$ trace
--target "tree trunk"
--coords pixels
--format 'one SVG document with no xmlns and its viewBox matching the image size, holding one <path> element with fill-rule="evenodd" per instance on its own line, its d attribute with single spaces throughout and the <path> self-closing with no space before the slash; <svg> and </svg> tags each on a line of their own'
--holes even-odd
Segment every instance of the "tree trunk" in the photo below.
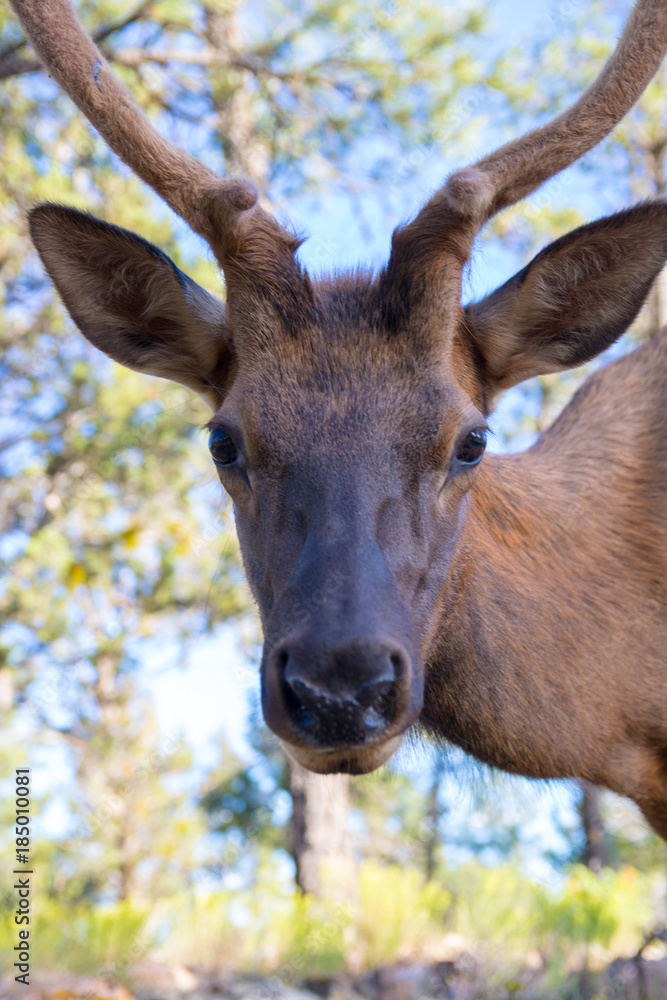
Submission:
<svg viewBox="0 0 667 1000">
<path fill-rule="evenodd" d="M 580 780 L 579 784 L 582 790 L 583 796 L 579 805 L 579 810 L 585 837 L 585 843 L 583 851 L 583 861 L 594 873 L 599 873 L 602 868 L 609 865 L 609 860 L 606 842 L 606 834 L 599 804 L 600 791 L 596 786 L 585 780 Z"/>
<path fill-rule="evenodd" d="M 660 272 L 638 319 L 637 328 L 641 341 L 647 341 L 653 338 L 659 330 L 667 324 L 667 267 Z"/>
<path fill-rule="evenodd" d="M 443 812 L 439 797 L 440 787 L 445 769 L 445 754 L 439 754 L 433 769 L 431 785 L 427 802 L 427 809 L 424 836 L 424 872 L 426 881 L 431 881 L 435 875 L 437 864 L 437 851 L 440 841 L 440 822 Z"/>
<path fill-rule="evenodd" d="M 290 847 L 296 866 L 296 882 L 303 891 L 318 895 L 327 890 L 338 896 L 349 897 L 353 891 L 355 868 L 348 825 L 349 805 L 349 777 L 345 775 L 321 776 L 307 771 L 295 762 L 291 762 L 290 789 L 293 802 L 293 811 L 290 833 Z"/>
<path fill-rule="evenodd" d="M 254 94 L 252 74 L 240 67 L 244 53 L 239 14 L 243 3 L 237 2 L 224 9 L 205 5 L 206 27 L 205 38 L 225 59 L 226 65 L 216 76 L 213 95 L 216 117 L 216 128 L 224 155 L 228 176 L 239 176 L 254 182 L 262 193 L 268 182 L 270 171 L 269 145 L 254 121 Z"/>
<path fill-rule="evenodd" d="M 638 320 L 637 326 L 640 338 L 643 342 L 652 339 L 661 328 L 667 324 L 667 267 L 661 272 L 656 280 Z M 665 198 L 666 188 L 664 158 L 667 145 L 667 137 L 661 136 L 656 140 L 655 145 L 647 151 L 647 168 L 655 189 L 655 196 L 659 198 Z"/>
<path fill-rule="evenodd" d="M 12 671 L 7 666 L 0 668 L 0 712 L 9 712 L 14 703 L 14 688 Z"/>
</svg>

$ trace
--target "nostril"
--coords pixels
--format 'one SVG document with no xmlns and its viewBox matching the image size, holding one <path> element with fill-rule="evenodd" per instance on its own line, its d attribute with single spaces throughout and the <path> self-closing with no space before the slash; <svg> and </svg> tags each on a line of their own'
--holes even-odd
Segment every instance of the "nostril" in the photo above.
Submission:
<svg viewBox="0 0 667 1000">
<path fill-rule="evenodd" d="M 385 726 L 394 718 L 397 699 L 397 686 L 395 682 L 390 680 L 383 680 L 362 685 L 355 695 L 356 702 L 364 709 L 363 718 L 365 725 L 370 729 L 377 729 Z"/>
<path fill-rule="evenodd" d="M 378 704 L 382 702 L 390 690 L 393 686 L 394 682 L 390 680 L 384 680 L 373 682 L 365 683 L 357 690 L 354 697 L 357 703 L 364 708 L 377 708 Z"/>
<path fill-rule="evenodd" d="M 297 678 L 285 682 L 292 690 L 298 699 L 305 705 L 311 704 L 316 700 L 316 695 L 312 688 L 302 680 Z"/>
<path fill-rule="evenodd" d="M 390 656 L 390 661 L 392 665 L 395 679 L 398 680 L 402 677 L 405 671 L 405 663 L 403 657 L 397 653 L 392 653 Z"/>
<path fill-rule="evenodd" d="M 285 702 L 289 713 L 295 723 L 301 728 L 307 730 L 313 729 L 316 724 L 316 716 L 314 710 L 314 693 L 305 682 L 297 678 L 292 680 L 284 680 Z M 281 654 L 284 658 L 287 662 L 287 654 Z"/>
</svg>

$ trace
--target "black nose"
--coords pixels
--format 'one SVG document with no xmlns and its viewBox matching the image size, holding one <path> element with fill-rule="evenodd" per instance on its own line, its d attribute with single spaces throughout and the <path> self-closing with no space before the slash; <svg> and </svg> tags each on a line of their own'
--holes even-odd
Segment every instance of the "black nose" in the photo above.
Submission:
<svg viewBox="0 0 667 1000">
<path fill-rule="evenodd" d="M 345 646 L 324 650 L 316 642 L 301 641 L 283 642 L 274 652 L 273 663 L 278 674 L 278 690 L 283 702 L 283 711 L 292 726 L 313 745 L 322 748 L 361 746 L 382 737 L 403 709 L 410 672 L 409 658 L 403 648 L 388 641 L 376 640 L 350 643 Z"/>
</svg>

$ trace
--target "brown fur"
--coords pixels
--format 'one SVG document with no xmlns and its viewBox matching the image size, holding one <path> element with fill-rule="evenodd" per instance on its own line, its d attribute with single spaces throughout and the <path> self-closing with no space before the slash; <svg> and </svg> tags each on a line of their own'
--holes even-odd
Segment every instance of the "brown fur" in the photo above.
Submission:
<svg viewBox="0 0 667 1000">
<path fill-rule="evenodd" d="M 450 574 L 451 588 L 444 596 L 435 651 L 431 651 L 423 718 L 426 724 L 489 763 L 533 777 L 585 777 L 635 799 L 662 835 L 667 835 L 667 506 L 667 447 L 662 429 L 666 421 L 667 330 L 661 336 L 591 377 L 549 431 L 527 453 L 488 460 L 472 492 L 471 511 Z"/>
<path fill-rule="evenodd" d="M 242 553 L 264 627 L 262 693 L 265 716 L 296 759 L 314 771 L 369 771 L 386 760 L 415 719 L 490 764 L 533 777 L 583 777 L 633 797 L 657 830 L 667 837 L 666 512 L 665 508 L 667 333 L 593 376 L 539 443 L 522 455 L 466 463 L 464 445 L 484 424 L 500 392 L 527 377 L 580 364 L 608 347 L 634 319 L 667 257 L 667 205 L 649 203 L 581 228 L 555 242 L 494 294 L 462 309 L 461 276 L 475 230 L 492 212 L 527 192 L 599 140 L 634 102 L 654 70 L 667 41 L 667 8 L 657 0 L 639 2 L 613 60 L 579 103 L 558 120 L 452 177 L 412 224 L 395 233 L 389 264 L 376 278 L 362 273 L 313 283 L 294 258 L 296 241 L 256 206 L 242 205 L 248 190 L 219 182 L 217 201 L 198 196 L 193 226 L 206 233 L 226 273 L 227 307 L 196 286 L 158 250 L 132 234 L 70 209 L 45 205 L 31 213 L 32 238 L 69 311 L 89 340 L 123 364 L 187 384 L 205 396 L 214 413 L 210 427 L 231 437 L 239 457 L 218 470 L 234 506 Z M 109 78 L 101 98 L 90 87 L 90 51 L 63 0 L 51 4 L 63 14 L 64 33 L 12 0 L 41 55 L 118 152 L 186 218 L 192 207 L 175 191 L 182 163 L 122 100 L 117 118 L 109 104 Z M 189 177 L 204 195 L 212 189 L 206 173 Z"/>
</svg>

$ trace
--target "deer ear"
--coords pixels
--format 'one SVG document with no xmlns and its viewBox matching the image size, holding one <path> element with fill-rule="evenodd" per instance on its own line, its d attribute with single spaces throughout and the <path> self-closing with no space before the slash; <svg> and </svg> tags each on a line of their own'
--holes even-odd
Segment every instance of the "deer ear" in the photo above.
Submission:
<svg viewBox="0 0 667 1000">
<path fill-rule="evenodd" d="M 567 369 L 583 364 L 610 346 L 628 327 L 636 317 L 667 258 L 667 203 L 651 202 L 581 227 L 544 248 L 523 270 L 483 300 L 466 308 L 466 336 L 470 337 L 481 363 L 490 396 L 533 376 Z"/>
<path fill-rule="evenodd" d="M 214 410 L 219 406 L 230 368 L 231 348 L 227 330 L 225 306 L 177 268 L 163 252 L 135 234 L 65 206 L 44 203 L 30 212 L 30 234 L 43 264 L 75 323 L 91 343 L 121 364 L 135 370 L 179 382 L 199 392 Z"/>
</svg>

